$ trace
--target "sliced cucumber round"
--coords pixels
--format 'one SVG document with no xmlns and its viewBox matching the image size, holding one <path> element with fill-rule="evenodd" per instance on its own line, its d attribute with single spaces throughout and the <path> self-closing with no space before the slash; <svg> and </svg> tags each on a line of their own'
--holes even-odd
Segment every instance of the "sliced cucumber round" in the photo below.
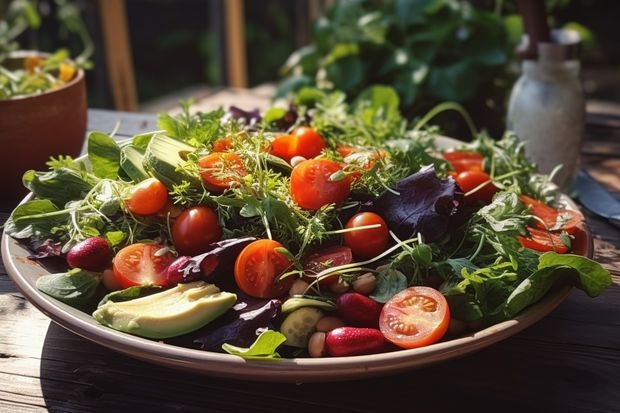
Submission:
<svg viewBox="0 0 620 413">
<path fill-rule="evenodd" d="M 297 295 L 289 298 L 283 303 L 281 309 L 282 313 L 289 313 L 303 307 L 315 307 L 327 311 L 332 311 L 336 309 L 336 305 L 334 301 L 326 298 L 302 295 Z"/>
<path fill-rule="evenodd" d="M 306 348 L 310 337 L 315 332 L 317 323 L 324 315 L 323 311 L 315 307 L 301 307 L 288 314 L 281 324 L 280 331 L 286 338 L 285 345 L 302 348 Z"/>
</svg>

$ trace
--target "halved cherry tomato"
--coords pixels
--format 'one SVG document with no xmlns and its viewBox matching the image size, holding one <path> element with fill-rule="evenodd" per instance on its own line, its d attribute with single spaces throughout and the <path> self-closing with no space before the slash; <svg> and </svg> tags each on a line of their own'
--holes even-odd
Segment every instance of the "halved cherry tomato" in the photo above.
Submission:
<svg viewBox="0 0 620 413">
<path fill-rule="evenodd" d="M 483 171 L 470 170 L 468 171 L 460 172 L 455 179 L 458 185 L 465 194 L 465 201 L 468 205 L 489 204 L 492 200 L 493 196 L 498 190 L 492 182 L 491 177 Z"/>
<path fill-rule="evenodd" d="M 303 266 L 306 280 L 309 282 L 316 280 L 315 276 L 326 269 L 351 263 L 353 258 L 352 251 L 348 246 L 334 245 L 311 253 L 303 259 Z M 319 284 L 324 285 L 332 284 L 338 281 L 338 273 L 320 279 Z"/>
<path fill-rule="evenodd" d="M 347 198 L 351 190 L 351 185 L 350 178 L 343 173 L 341 165 L 335 161 L 327 159 L 309 159 L 298 164 L 293 168 L 290 178 L 290 190 L 293 201 L 297 203 L 302 208 L 310 210 L 316 210 L 327 204 L 334 204 L 338 205 L 344 202 Z"/>
<path fill-rule="evenodd" d="M 476 152 L 470 151 L 454 151 L 443 153 L 443 157 L 451 164 L 454 170 L 458 173 L 466 171 L 483 171 L 483 164 L 484 158 L 482 154 Z"/>
<path fill-rule="evenodd" d="M 206 188 L 215 191 L 223 191 L 239 183 L 240 179 L 248 173 L 240 156 L 232 152 L 213 152 L 197 160 L 201 170 L 200 173 L 202 180 Z"/>
<path fill-rule="evenodd" d="M 388 155 L 387 152 L 378 150 L 362 150 L 358 151 L 353 151 L 343 158 L 346 165 L 346 173 L 351 177 L 352 182 L 354 182 L 361 177 L 367 172 L 373 169 L 377 165 L 377 161 L 383 159 Z"/>
<path fill-rule="evenodd" d="M 364 259 L 371 258 L 385 251 L 389 240 L 389 230 L 387 224 L 380 215 L 372 212 L 361 212 L 349 219 L 344 228 L 352 230 L 344 233 L 344 241 L 346 245 L 350 247 L 354 255 Z M 371 225 L 379 225 L 375 228 L 355 229 L 357 228 Z"/>
<path fill-rule="evenodd" d="M 556 231 L 565 231 L 571 235 L 575 233 L 579 224 L 584 222 L 585 218 L 581 212 L 577 210 L 564 208 L 554 208 L 527 195 L 521 195 L 520 199 L 531 211 L 532 215 L 540 219 L 535 222 L 537 228 Z"/>
<path fill-rule="evenodd" d="M 212 145 L 212 151 L 215 152 L 222 152 L 227 151 L 231 149 L 233 145 L 233 140 L 232 138 L 227 136 L 228 137 L 222 137 L 215 140 Z"/>
<path fill-rule="evenodd" d="M 166 275 L 168 266 L 177 258 L 169 251 L 162 251 L 163 246 L 152 243 L 135 243 L 122 248 L 115 256 L 113 260 L 113 270 L 115 279 L 122 288 L 127 288 L 133 286 L 151 284 L 166 287 Z"/>
<path fill-rule="evenodd" d="M 174 221 L 172 228 L 172 237 L 176 250 L 182 255 L 194 256 L 202 253 L 206 251 L 211 243 L 215 242 L 221 239 L 223 231 L 219 223 L 218 216 L 211 208 L 204 206 L 195 206 L 187 209 L 180 214 Z"/>
<path fill-rule="evenodd" d="M 284 247 L 277 241 L 266 239 L 259 239 L 245 246 L 236 259 L 234 269 L 234 276 L 238 287 L 245 293 L 251 296 L 261 298 L 272 298 L 280 296 L 287 293 L 296 277 L 287 277 L 281 280 L 280 277 L 285 271 L 291 267 L 291 261 L 284 255 L 275 249 Z"/>
<path fill-rule="evenodd" d="M 275 138 L 272 143 L 270 153 L 283 159 L 289 162 L 293 156 L 301 156 L 307 159 L 313 158 L 319 155 L 326 146 L 325 142 L 321 135 L 313 128 L 306 126 L 299 126 L 293 130 L 290 135 L 283 135 Z"/>
<path fill-rule="evenodd" d="M 142 181 L 134 186 L 125 200 L 125 204 L 128 210 L 133 214 L 143 216 L 147 216 L 156 214 L 166 206 L 169 200 L 168 195 L 168 191 L 166 187 L 162 182 L 155 178 L 151 177 Z"/>
<path fill-rule="evenodd" d="M 404 348 L 416 348 L 432 344 L 440 340 L 447 331 L 450 323 L 450 310 L 446 299 L 439 291 L 433 288 L 424 286 L 414 286 L 401 291 L 388 300 L 384 305 L 379 318 L 380 329 L 386 339 L 398 346 Z"/>
<path fill-rule="evenodd" d="M 541 252 L 553 251 L 559 253 L 566 253 L 571 249 L 562 240 L 560 234 L 543 229 L 532 227 L 526 227 L 529 234 L 528 236 L 518 236 L 518 240 L 522 246 L 528 248 Z"/>
<path fill-rule="evenodd" d="M 336 147 L 336 152 L 341 156 L 344 158 L 351 154 L 355 153 L 358 149 L 356 147 L 349 145 L 345 144 L 341 144 Z"/>
</svg>

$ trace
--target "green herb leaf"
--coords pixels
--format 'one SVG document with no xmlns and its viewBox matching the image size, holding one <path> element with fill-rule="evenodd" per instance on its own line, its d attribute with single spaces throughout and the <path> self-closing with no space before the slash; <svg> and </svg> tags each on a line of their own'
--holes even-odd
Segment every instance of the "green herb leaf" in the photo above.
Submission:
<svg viewBox="0 0 620 413">
<path fill-rule="evenodd" d="M 228 353 L 239 356 L 245 359 L 258 359 L 262 360 L 267 359 L 276 359 L 280 357 L 276 351 L 278 347 L 286 341 L 286 336 L 279 332 L 272 330 L 266 330 L 261 333 L 250 347 L 246 348 L 235 346 L 225 343 L 222 345 L 222 349 Z"/>
</svg>

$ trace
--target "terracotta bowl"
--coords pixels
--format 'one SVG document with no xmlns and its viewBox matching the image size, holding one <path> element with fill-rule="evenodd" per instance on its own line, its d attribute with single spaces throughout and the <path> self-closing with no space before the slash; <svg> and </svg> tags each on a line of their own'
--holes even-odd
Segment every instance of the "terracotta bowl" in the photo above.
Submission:
<svg viewBox="0 0 620 413">
<path fill-rule="evenodd" d="M 84 71 L 79 70 L 73 80 L 62 87 L 42 94 L 0 101 L 0 198 L 4 201 L 19 200 L 28 193 L 22 182 L 23 173 L 30 169 L 47 170 L 46 163 L 51 156 L 64 155 L 78 156 L 81 152 L 85 137 L 87 122 L 87 103 Z M 12 55 L 11 60 L 17 64 L 27 56 L 28 52 L 20 52 Z"/>
</svg>

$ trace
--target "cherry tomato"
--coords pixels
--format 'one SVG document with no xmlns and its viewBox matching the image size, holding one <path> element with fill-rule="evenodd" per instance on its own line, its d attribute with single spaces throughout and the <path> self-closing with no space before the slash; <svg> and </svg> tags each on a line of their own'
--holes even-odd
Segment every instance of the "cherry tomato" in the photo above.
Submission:
<svg viewBox="0 0 620 413">
<path fill-rule="evenodd" d="M 239 183 L 239 181 L 243 176 L 247 175 L 247 171 L 240 156 L 232 152 L 213 152 L 197 160 L 201 170 L 200 175 L 205 187 L 210 190 L 221 192 Z"/>
<path fill-rule="evenodd" d="M 307 126 L 299 126 L 293 130 L 290 135 L 284 135 L 276 137 L 272 143 L 270 153 L 283 159 L 289 162 L 295 156 L 301 156 L 307 159 L 313 158 L 319 155 L 326 146 L 325 142 L 321 135 L 314 129 Z"/>
<path fill-rule="evenodd" d="M 297 145 L 298 149 L 298 155 L 308 159 L 318 156 L 326 146 L 324 139 L 315 129 L 307 126 L 299 126 L 293 130 L 292 135 L 297 137 L 298 143 Z"/>
<path fill-rule="evenodd" d="M 529 234 L 528 236 L 518 236 L 518 240 L 523 247 L 532 249 L 541 252 L 554 251 L 558 253 L 567 253 L 570 249 L 562 240 L 561 236 L 557 233 L 546 230 L 533 227 L 526 227 Z"/>
<path fill-rule="evenodd" d="M 443 153 L 443 157 L 451 164 L 454 170 L 458 173 L 466 171 L 483 171 L 483 164 L 484 158 L 482 154 L 476 152 L 468 151 L 455 151 L 451 152 L 447 152 Z"/>
<path fill-rule="evenodd" d="M 168 202 L 168 191 L 165 185 L 156 178 L 152 177 L 144 180 L 134 186 L 125 200 L 125 204 L 127 208 L 132 214 L 144 216 L 152 215 L 156 214 L 166 206 Z"/>
<path fill-rule="evenodd" d="M 387 340 L 402 348 L 416 348 L 432 344 L 440 340 L 447 331 L 450 323 L 450 310 L 446 299 L 438 290 L 424 286 L 414 286 L 401 291 L 388 300 L 384 305 L 379 318 L 380 329 Z"/>
<path fill-rule="evenodd" d="M 351 248 L 354 255 L 365 259 L 374 257 L 385 251 L 389 240 L 389 231 L 386 223 L 381 216 L 372 212 L 361 212 L 349 219 L 344 228 L 352 230 L 344 233 L 344 243 Z M 355 229 L 362 227 L 372 225 L 379 225 L 375 228 Z"/>
<path fill-rule="evenodd" d="M 281 280 L 280 277 L 285 271 L 291 267 L 291 261 L 284 255 L 275 249 L 284 247 L 277 241 L 266 239 L 259 239 L 245 246 L 235 261 L 234 272 L 235 281 L 240 289 L 245 293 L 251 296 L 261 298 L 272 298 L 280 296 L 288 292 L 296 277 L 287 277 Z"/>
<path fill-rule="evenodd" d="M 219 223 L 217 214 L 211 208 L 204 206 L 196 206 L 185 210 L 175 219 L 172 228 L 172 237 L 176 250 L 182 255 L 194 256 L 206 251 L 211 243 L 215 242 L 221 239 L 223 231 Z"/>
<path fill-rule="evenodd" d="M 297 138 L 292 135 L 279 135 L 271 142 L 271 146 L 269 152 L 273 155 L 283 159 L 283 160 L 290 162 L 291 158 L 297 155 L 297 148 L 298 142 Z"/>
<path fill-rule="evenodd" d="M 290 178 L 290 190 L 293 201 L 297 203 L 302 208 L 310 210 L 316 210 L 327 204 L 334 204 L 338 205 L 344 202 L 347 198 L 351 190 L 350 178 L 343 173 L 341 165 L 336 161 L 325 159 L 309 159 L 298 164 L 293 168 Z"/>
<path fill-rule="evenodd" d="M 341 144 L 336 147 L 336 152 L 341 156 L 344 158 L 358 151 L 354 146 L 343 144 Z"/>
<path fill-rule="evenodd" d="M 127 288 L 132 286 L 150 284 L 161 286 L 166 286 L 166 276 L 168 266 L 177 258 L 169 251 L 162 252 L 163 246 L 151 243 L 135 243 L 122 248 L 116 255 L 113 260 L 113 270 L 115 279 L 122 288 Z"/>
<path fill-rule="evenodd" d="M 222 152 L 227 151 L 231 149 L 233 145 L 233 139 L 230 137 L 222 137 L 215 140 L 212 145 L 212 151 L 215 152 Z"/>
<path fill-rule="evenodd" d="M 493 184 L 489 175 L 482 171 L 469 170 L 469 171 L 460 172 L 455 179 L 458 185 L 465 194 L 465 201 L 468 205 L 489 204 L 492 200 L 493 196 L 498 190 Z"/>
<path fill-rule="evenodd" d="M 535 222 L 535 227 L 542 229 L 558 231 L 565 231 L 572 235 L 577 231 L 577 226 L 585 220 L 584 216 L 579 211 L 572 209 L 560 208 L 556 209 L 544 203 L 526 195 L 521 195 L 520 199 L 530 210 L 533 215 L 540 219 Z"/>
<path fill-rule="evenodd" d="M 334 245 L 311 253 L 303 259 L 303 266 L 306 280 L 309 282 L 316 280 L 315 276 L 324 270 L 334 267 L 351 263 L 353 258 L 351 249 L 347 246 Z M 330 276 L 323 278 L 322 277 L 318 284 L 325 285 L 333 284 L 338 281 L 338 275 L 337 273 Z"/>
<path fill-rule="evenodd" d="M 347 175 L 349 175 L 352 182 L 354 182 L 376 166 L 378 161 L 387 157 L 388 155 L 386 151 L 378 150 L 370 150 L 364 149 L 359 151 L 353 150 L 344 157 L 344 162 L 346 166 Z M 341 148 L 339 152 L 342 153 L 347 152 Z"/>
</svg>

